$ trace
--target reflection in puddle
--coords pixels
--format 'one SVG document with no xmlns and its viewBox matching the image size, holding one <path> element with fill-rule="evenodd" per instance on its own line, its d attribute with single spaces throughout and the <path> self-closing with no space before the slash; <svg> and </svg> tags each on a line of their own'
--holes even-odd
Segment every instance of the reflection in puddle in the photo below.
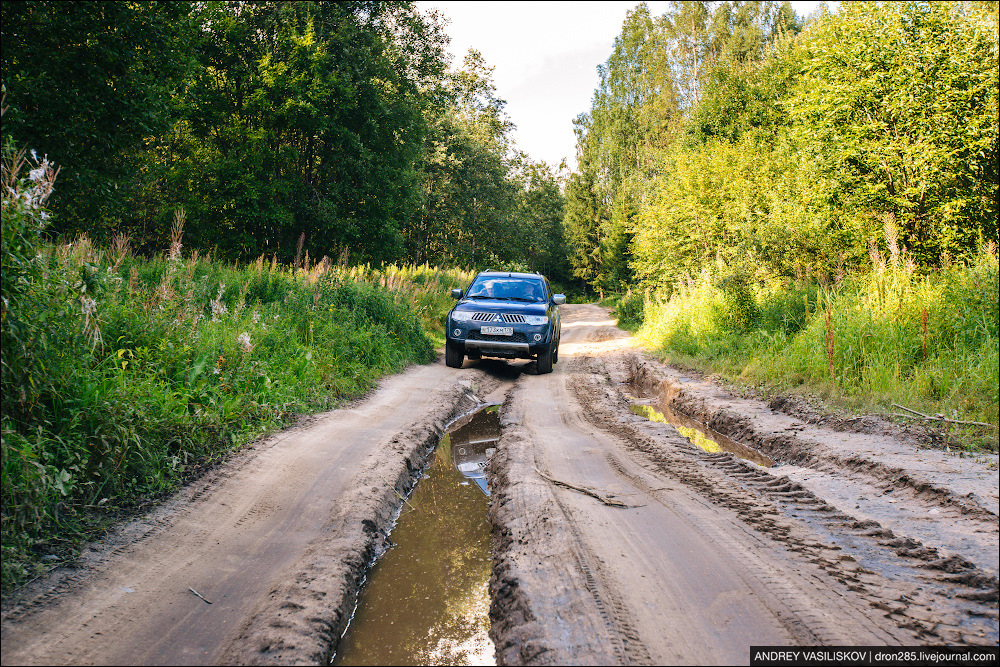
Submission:
<svg viewBox="0 0 1000 667">
<path fill-rule="evenodd" d="M 726 451 L 744 459 L 765 467 L 771 467 L 775 464 L 772 459 L 752 448 L 734 441 L 696 421 L 682 414 L 675 412 L 665 405 L 658 403 L 652 405 L 645 403 L 635 403 L 631 406 L 632 412 L 650 420 L 672 425 L 686 438 L 704 451 L 714 453 Z"/>
<path fill-rule="evenodd" d="M 438 445 L 426 476 L 418 483 L 390 535 L 394 545 L 371 569 L 351 624 L 340 643 L 334 665 L 437 665 L 495 665 L 494 645 L 488 636 L 489 620 L 490 533 L 487 518 L 487 487 L 483 470 L 499 436 L 499 406 L 492 406 L 456 421 Z"/>
<path fill-rule="evenodd" d="M 493 405 L 475 413 L 468 422 L 452 428 L 446 437 L 450 438 L 452 462 L 457 470 L 465 477 L 473 482 L 485 493 L 489 495 L 485 474 L 485 468 L 495 450 L 496 443 L 500 436 L 500 418 L 498 405 Z"/>
</svg>

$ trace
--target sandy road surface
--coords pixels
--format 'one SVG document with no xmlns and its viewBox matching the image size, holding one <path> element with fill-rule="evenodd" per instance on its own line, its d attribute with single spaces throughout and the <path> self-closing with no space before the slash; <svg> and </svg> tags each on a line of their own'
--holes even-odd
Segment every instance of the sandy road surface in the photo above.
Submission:
<svg viewBox="0 0 1000 667">
<path fill-rule="evenodd" d="M 507 664 L 632 664 L 740 664 L 749 661 L 749 645 L 786 644 L 867 645 L 955 642 L 996 644 L 996 572 L 935 552 L 932 559 L 904 557 L 876 540 L 897 537 L 839 511 L 784 476 L 783 468 L 801 472 L 803 465 L 764 469 L 723 454 L 701 452 L 670 427 L 631 414 L 620 390 L 635 372 L 635 355 L 627 352 L 628 341 L 597 306 L 577 306 L 564 312 L 563 344 L 556 372 L 520 383 L 505 405 L 505 427 L 497 456 L 492 463 L 494 541 L 493 626 L 499 654 Z M 985 511 L 969 518 L 965 531 L 997 550 L 996 515 Z M 988 494 L 990 474 L 986 472 L 977 491 Z M 960 592 L 982 600 L 951 599 Z M 826 466 L 825 475 L 837 477 L 833 466 Z M 955 526 L 939 535 L 947 542 Z M 980 587 L 968 585 L 978 575 Z M 769 452 L 780 461 L 778 447 Z M 925 539 L 937 536 L 927 528 Z"/>
<path fill-rule="evenodd" d="M 599 306 L 564 306 L 561 357 L 552 374 L 538 376 L 533 363 L 467 362 L 462 370 L 447 369 L 442 361 L 389 378 L 371 396 L 253 445 L 173 497 L 148 517 L 131 522 L 82 555 L 75 567 L 60 568 L 3 603 L 2 664 L 326 664 L 348 620 L 366 567 L 383 547 L 395 514 L 447 422 L 487 400 L 502 401 L 502 438 L 490 467 L 493 562 L 491 624 L 499 661 L 509 664 L 745 664 L 750 644 L 997 644 L 997 458 L 961 459 L 918 448 L 903 435 L 864 424 L 834 424 L 779 401 L 769 404 L 734 396 L 710 382 L 657 364 L 637 352 Z M 763 468 L 726 454 L 701 451 L 668 425 L 644 420 L 629 410 L 637 392 L 664 398 L 670 405 L 771 456 L 780 465 Z"/>
<path fill-rule="evenodd" d="M 308 604 L 291 598 L 310 595 L 288 584 L 319 561 L 358 560 L 363 549 L 350 541 L 364 538 L 365 526 L 351 532 L 351 513 L 398 486 L 391 463 L 406 472 L 408 458 L 422 439 L 435 438 L 444 420 L 465 397 L 461 379 L 442 364 L 414 368 L 385 382 L 373 395 L 351 407 L 326 413 L 310 423 L 269 438 L 184 491 L 149 518 L 126 525 L 114 539 L 82 558 L 79 571 L 65 570 L 41 583 L 37 593 L 4 612 L 2 651 L 3 664 L 216 664 L 225 659 L 234 662 L 298 659 L 323 652 L 323 629 L 309 623 L 301 632 L 315 635 L 305 656 L 285 650 L 294 647 L 295 626 L 261 643 L 262 631 L 247 639 L 247 629 L 262 624 L 275 635 L 271 606 L 310 611 Z M 367 508 L 369 524 L 377 513 L 391 514 L 390 503 L 374 503 Z M 325 611 L 333 616 L 328 633 L 336 631 L 340 609 Z M 410 436 L 407 443 L 394 442 L 402 432 Z M 205 603 L 191 592 L 192 587 L 212 603 Z"/>
</svg>

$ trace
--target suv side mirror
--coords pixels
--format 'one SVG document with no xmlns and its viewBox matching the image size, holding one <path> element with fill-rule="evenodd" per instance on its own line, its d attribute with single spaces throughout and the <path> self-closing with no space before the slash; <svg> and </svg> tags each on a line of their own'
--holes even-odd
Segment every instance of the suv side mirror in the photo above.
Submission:
<svg viewBox="0 0 1000 667">
<path fill-rule="evenodd" d="M 561 294 L 555 294 L 552 298 L 553 303 L 556 305 L 561 305 L 565 304 L 566 300 L 565 295 Z"/>
<path fill-rule="evenodd" d="M 457 300 L 461 299 L 463 295 L 463 290 L 459 288 L 455 288 L 451 290 L 451 297 Z"/>
</svg>

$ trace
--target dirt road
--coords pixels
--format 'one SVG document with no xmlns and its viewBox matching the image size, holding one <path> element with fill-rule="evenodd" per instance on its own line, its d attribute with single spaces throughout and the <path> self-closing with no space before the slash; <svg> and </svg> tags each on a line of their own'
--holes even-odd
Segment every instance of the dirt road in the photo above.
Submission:
<svg viewBox="0 0 1000 667">
<path fill-rule="evenodd" d="M 751 644 L 997 644 L 998 478 L 996 456 L 971 459 L 919 448 L 890 426 L 869 421 L 837 422 L 785 399 L 764 404 L 650 361 L 637 353 L 601 307 L 564 306 L 561 357 L 552 375 L 536 375 L 533 363 L 467 362 L 459 372 L 437 363 L 390 378 L 370 397 L 253 446 L 140 521 L 133 522 L 84 555 L 77 567 L 58 570 L 3 605 L 3 664 L 72 663 L 165 664 L 326 662 L 344 629 L 366 566 L 385 545 L 385 532 L 446 421 L 485 400 L 502 401 L 502 437 L 489 469 L 493 540 L 492 631 L 499 661 L 509 664 L 743 664 Z M 770 468 L 696 446 L 673 427 L 632 414 L 632 403 L 664 403 L 775 459 Z"/>
</svg>

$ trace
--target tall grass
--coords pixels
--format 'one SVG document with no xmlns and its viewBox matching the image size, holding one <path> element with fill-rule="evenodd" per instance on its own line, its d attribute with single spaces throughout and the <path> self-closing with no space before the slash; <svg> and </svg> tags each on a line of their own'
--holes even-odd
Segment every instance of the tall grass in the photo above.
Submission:
<svg viewBox="0 0 1000 667">
<path fill-rule="evenodd" d="M 922 275 L 891 242 L 892 255 L 884 260 L 874 251 L 871 271 L 846 277 L 834 286 L 805 283 L 760 285 L 732 279 L 732 272 L 706 269 L 697 279 L 687 279 L 676 286 L 669 298 L 645 297 L 641 308 L 626 299 L 622 315 L 633 318 L 638 311 L 643 319 L 636 334 L 645 345 L 673 359 L 703 367 L 741 382 L 778 388 L 800 387 L 856 408 L 894 411 L 892 403 L 961 420 L 998 424 L 998 264 L 996 244 L 986 243 L 974 260 Z M 964 433 L 967 442 L 996 451 L 996 429 L 981 429 Z"/>
<path fill-rule="evenodd" d="M 425 330 L 438 331 L 450 301 L 449 290 L 468 281 L 464 273 L 427 267 L 345 267 L 323 260 L 310 266 L 307 258 L 288 268 L 262 258 L 242 267 L 183 252 L 183 213 L 178 215 L 166 253 L 150 259 L 133 256 L 126 238 L 118 237 L 109 249 L 97 248 L 85 238 L 59 245 L 45 244 L 39 235 L 46 225 L 44 199 L 56 177 L 50 166 L 32 166 L 21 156 L 10 156 L 4 168 L 2 273 L 2 537 L 4 590 L 32 575 L 43 557 L 67 553 L 106 521 L 110 510 L 127 507 L 168 490 L 211 460 L 303 413 L 326 409 L 369 388 L 376 378 L 434 358 L 433 343 Z"/>
<path fill-rule="evenodd" d="M 445 315 L 454 303 L 450 293 L 451 289 L 458 287 L 465 289 L 475 276 L 477 272 L 458 268 L 446 268 L 428 265 L 389 265 L 377 268 L 366 264 L 341 269 L 343 277 L 354 281 L 375 283 L 396 294 L 402 299 L 409 303 L 436 347 L 443 346 L 445 341 Z"/>
</svg>

